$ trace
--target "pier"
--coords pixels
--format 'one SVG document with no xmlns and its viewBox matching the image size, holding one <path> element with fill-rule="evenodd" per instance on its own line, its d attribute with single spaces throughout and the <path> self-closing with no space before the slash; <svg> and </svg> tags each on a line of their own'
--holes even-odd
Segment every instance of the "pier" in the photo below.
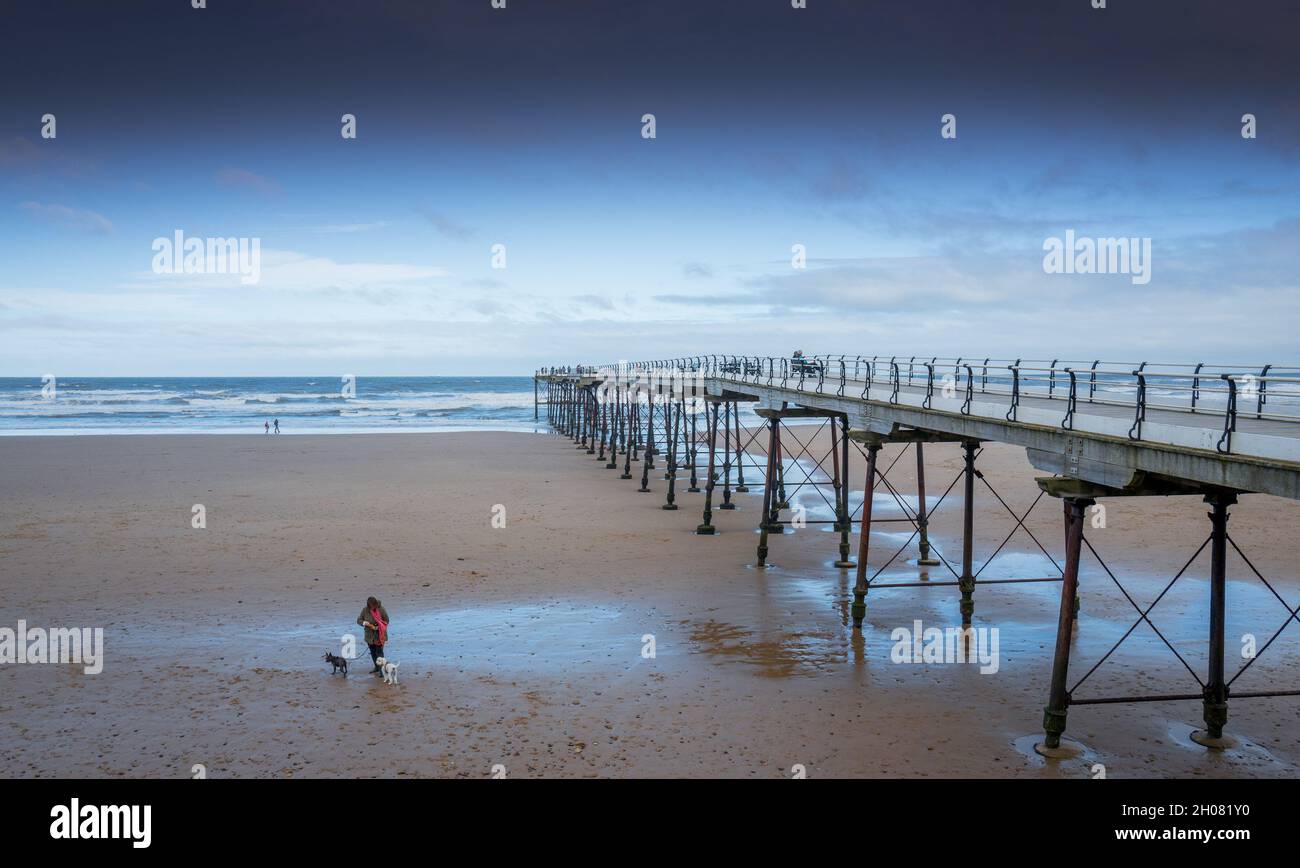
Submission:
<svg viewBox="0 0 1300 868">
<path fill-rule="evenodd" d="M 851 610 L 854 631 L 861 631 L 870 592 L 921 587 L 955 587 L 963 628 L 971 628 L 979 585 L 1060 582 L 1060 604 L 1050 681 L 1045 687 L 1040 754 L 1057 757 L 1078 753 L 1079 745 L 1062 739 L 1071 706 L 1200 699 L 1204 726 L 1192 738 L 1215 750 L 1234 744 L 1225 730 L 1229 700 L 1300 695 L 1289 685 L 1262 691 L 1232 691 L 1232 686 L 1300 613 L 1253 564 L 1228 531 L 1231 507 L 1243 496 L 1266 494 L 1300 500 L 1300 367 L 1285 365 L 1162 364 L 1134 362 L 836 355 L 783 357 L 714 355 L 602 365 L 543 368 L 535 373 L 536 413 L 544 407 L 549 425 L 624 480 L 639 480 L 638 494 L 651 493 L 652 472 L 665 480 L 663 510 L 686 510 L 681 494 L 699 494 L 697 534 L 714 534 L 714 511 L 735 509 L 734 494 L 762 486 L 755 566 L 765 567 L 772 546 L 789 525 L 790 494 L 801 487 L 815 488 L 831 508 L 838 552 L 833 569 L 854 571 Z M 1132 597 L 1085 533 L 1091 511 L 1108 499 L 1145 496 L 1200 497 L 1208 506 L 1208 535 L 1156 599 L 1144 606 Z M 1197 688 L 1160 694 L 1093 696 L 1079 688 L 1144 622 L 1183 666 Z M 1137 619 L 1113 647 L 1071 682 L 1071 647 L 1079 609 L 1079 566 L 1083 557 L 1093 557 L 1132 605 Z M 986 487 L 1041 550 L 1060 574 L 980 580 L 973 549 L 976 486 Z M 1231 549 L 1287 612 L 1277 629 L 1239 669 L 1229 673 L 1225 648 L 1227 556 Z M 1197 671 L 1151 621 L 1151 610 L 1208 547 L 1210 560 L 1207 670 Z M 1025 448 L 1040 494 L 1025 512 L 1017 514 L 978 472 L 979 448 L 988 441 Z M 960 486 L 964 535 L 959 563 L 933 551 L 928 536 L 928 514 Z M 878 460 L 882 446 L 903 443 L 916 457 L 918 506 L 909 509 Z M 926 501 L 925 449 L 960 449 L 962 470 L 932 508 Z M 946 567 L 951 581 L 876 581 L 914 540 L 921 565 Z M 1061 503 L 1063 531 L 1060 548 L 1047 546 L 1024 527 L 1029 512 L 1053 498 Z M 871 551 L 871 527 L 886 521 L 902 522 L 913 531 L 905 546 L 886 560 Z M 850 510 L 849 450 L 866 461 L 863 505 Z M 900 519 L 873 518 L 872 503 L 878 491 L 896 498 L 905 516 Z M 819 454 L 806 432 L 810 421 L 829 431 L 830 447 Z M 741 426 L 741 406 L 751 410 L 761 424 Z"/>
</svg>

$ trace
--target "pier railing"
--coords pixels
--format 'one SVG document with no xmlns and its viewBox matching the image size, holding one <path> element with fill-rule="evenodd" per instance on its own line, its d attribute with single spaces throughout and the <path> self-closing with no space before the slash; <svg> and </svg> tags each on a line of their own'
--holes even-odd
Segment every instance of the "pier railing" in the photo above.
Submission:
<svg viewBox="0 0 1300 868">
<path fill-rule="evenodd" d="M 1139 440 L 1149 410 L 1162 410 L 1215 417 L 1222 432 L 1215 447 L 1222 453 L 1231 453 L 1233 436 L 1242 418 L 1300 424 L 1300 365 L 1262 365 L 1176 364 L 1053 359 L 820 355 L 788 357 L 711 354 L 687 357 L 587 366 L 539 369 L 539 375 L 601 376 L 603 372 L 625 372 L 653 377 L 667 371 L 702 373 L 705 377 L 806 392 L 899 403 L 901 393 L 922 394 L 921 406 L 929 410 L 936 393 L 961 400 L 961 413 L 970 414 L 974 396 L 997 396 L 1005 402 L 1005 419 L 1015 422 L 1021 405 L 1029 399 L 1061 402 L 1060 427 L 1071 430 L 1079 404 L 1126 407 L 1131 411 L 1130 439 Z"/>
</svg>

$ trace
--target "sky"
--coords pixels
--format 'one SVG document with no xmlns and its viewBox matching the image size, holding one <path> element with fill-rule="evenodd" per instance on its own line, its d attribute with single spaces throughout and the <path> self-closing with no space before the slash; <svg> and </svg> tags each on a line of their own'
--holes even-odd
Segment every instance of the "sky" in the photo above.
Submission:
<svg viewBox="0 0 1300 868">
<path fill-rule="evenodd" d="M 1290 0 L 1089 0 L 807 0 L 577 0 L 364 0 L 155 0 L 0 0 L 0 376 L 529 374 L 538 366 L 716 353 L 950 356 L 1297 365 L 1300 307 L 1300 7 Z M 257 239 L 261 260 L 256 284 L 232 274 L 155 273 L 155 239 L 183 236 Z M 1044 244 L 1073 237 L 1150 239 L 1149 281 L 1127 274 L 1047 273 Z M 356 116 L 356 138 L 341 136 L 343 114 Z M 1255 138 L 1242 137 L 1244 114 L 1255 115 Z M 955 137 L 943 136 L 943 116 L 955 117 Z M 55 116 L 55 138 L 43 137 L 46 114 Z"/>
</svg>

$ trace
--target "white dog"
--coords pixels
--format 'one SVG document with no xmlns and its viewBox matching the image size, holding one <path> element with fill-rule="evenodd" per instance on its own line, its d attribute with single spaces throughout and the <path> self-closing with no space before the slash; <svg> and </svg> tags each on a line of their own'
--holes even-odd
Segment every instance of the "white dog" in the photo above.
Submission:
<svg viewBox="0 0 1300 868">
<path fill-rule="evenodd" d="M 376 660 L 376 664 L 380 667 L 382 673 L 383 681 L 389 684 L 398 684 L 398 677 L 397 673 L 398 663 L 389 661 L 385 657 L 381 657 Z"/>
</svg>

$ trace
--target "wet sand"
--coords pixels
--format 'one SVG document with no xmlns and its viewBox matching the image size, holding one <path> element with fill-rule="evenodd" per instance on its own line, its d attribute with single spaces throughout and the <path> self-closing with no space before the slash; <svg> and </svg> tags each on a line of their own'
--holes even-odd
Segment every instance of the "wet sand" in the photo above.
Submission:
<svg viewBox="0 0 1300 868">
<path fill-rule="evenodd" d="M 1300 769 L 1300 701 L 1292 697 L 1233 701 L 1228 728 L 1242 747 L 1214 754 L 1186 740 L 1201 718 L 1199 701 L 1074 707 L 1066 734 L 1089 748 L 1078 760 L 1046 761 L 1032 753 L 1048 691 L 1059 584 L 986 585 L 976 591 L 975 626 L 999 628 L 1000 669 L 983 676 L 973 664 L 891 663 L 895 627 L 956 625 L 958 592 L 952 587 L 877 589 L 860 638 L 847 627 L 852 572 L 833 569 L 837 539 L 820 524 L 772 538 L 771 570 L 753 569 L 762 487 L 736 497 L 739 510 L 715 512 L 716 537 L 695 536 L 702 496 L 678 488 L 679 511 L 664 511 L 662 470 L 652 474 L 650 495 L 608 469 L 558 435 L 478 434 L 290 436 L 0 437 L 0 625 L 104 627 L 107 659 L 99 675 L 62 665 L 0 665 L 0 776 L 187 776 L 201 763 L 210 777 L 409 776 L 488 778 L 499 765 L 509 777 L 729 776 L 787 778 L 798 765 L 811 777 L 895 776 L 1090 777 L 1101 763 L 1107 776 L 1294 776 Z M 1204 503 L 1185 498 L 1110 502 L 1105 529 L 1088 529 L 1089 538 L 1140 604 L 1147 605 L 1208 534 Z M 1233 511 L 1230 533 L 1284 598 L 1299 602 L 1300 504 L 1249 495 Z M 1197 693 L 1196 682 L 1144 625 L 1076 694 Z M 1137 614 L 1094 561 L 1085 558 L 1072 684 L 1133 624 Z M 400 686 L 384 685 L 357 659 L 349 677 L 332 676 L 321 654 L 337 649 L 369 593 L 381 598 L 394 618 L 388 656 L 400 662 Z M 1204 678 L 1209 559 L 1205 553 L 1151 614 L 1158 627 Z M 1240 665 L 1240 635 L 1252 631 L 1262 646 L 1288 613 L 1231 553 L 1227 627 L 1230 673 Z M 1233 687 L 1242 691 L 1299 687 L 1300 625 L 1292 624 Z M 1018 513 L 1039 493 L 1022 450 L 992 445 L 978 459 L 986 478 Z M 1021 530 L 980 577 L 1052 575 L 1052 563 Z M 1016 524 L 982 483 L 977 490 L 977 568 Z M 954 563 L 960 559 L 960 485 L 932 519 L 933 543 Z M 1025 522 L 1060 563 L 1060 503 L 1044 497 Z M 961 469 L 956 446 L 928 449 L 930 501 L 936 500 Z M 881 524 L 871 543 L 873 573 L 908 537 L 903 524 Z M 888 475 L 903 494 L 914 495 L 914 460 L 908 452 Z M 913 545 L 881 577 L 917 580 Z M 791 491 L 813 519 L 830 517 L 815 490 Z M 855 453 L 850 471 L 854 497 L 861 498 L 863 463 Z M 192 505 L 206 507 L 207 529 L 191 528 Z M 876 517 L 902 515 L 878 493 Z M 497 504 L 505 506 L 506 528 L 491 526 Z M 953 578 L 943 566 L 927 570 L 934 580 Z M 657 653 L 642 657 L 648 634 Z"/>
</svg>

